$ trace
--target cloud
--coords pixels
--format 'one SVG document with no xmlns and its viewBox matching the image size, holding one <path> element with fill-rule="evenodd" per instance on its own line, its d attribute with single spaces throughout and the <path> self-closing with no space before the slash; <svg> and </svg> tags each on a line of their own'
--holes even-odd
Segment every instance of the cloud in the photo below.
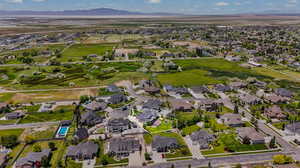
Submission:
<svg viewBox="0 0 300 168">
<path fill-rule="evenodd" d="M 31 0 L 34 2 L 45 2 L 47 0 Z"/>
<path fill-rule="evenodd" d="M 156 4 L 161 2 L 161 0 L 146 0 L 150 3 Z"/>
<path fill-rule="evenodd" d="M 228 6 L 230 4 L 226 2 L 219 2 L 215 4 L 217 5 L 215 6 Z"/>
<path fill-rule="evenodd" d="M 13 3 L 23 3 L 23 0 L 6 0 L 6 2 Z"/>
</svg>

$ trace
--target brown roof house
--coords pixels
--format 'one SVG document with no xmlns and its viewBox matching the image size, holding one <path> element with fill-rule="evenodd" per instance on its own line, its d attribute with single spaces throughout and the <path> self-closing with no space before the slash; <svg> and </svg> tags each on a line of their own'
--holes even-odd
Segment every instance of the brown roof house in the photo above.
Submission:
<svg viewBox="0 0 300 168">
<path fill-rule="evenodd" d="M 250 140 L 251 144 L 264 144 L 265 142 L 265 136 L 261 133 L 259 133 L 259 132 L 254 129 L 256 128 L 250 127 L 240 127 L 242 128 L 237 128 L 237 132 L 240 139 L 242 140 L 246 137 L 248 137 Z"/>
<path fill-rule="evenodd" d="M 29 168 L 33 167 L 34 168 L 38 168 L 42 167 L 42 159 L 45 157 L 49 159 L 51 152 L 51 150 L 49 149 L 45 149 L 40 152 L 32 152 L 28 153 L 26 157 L 19 158 L 16 162 L 15 167 L 16 168 Z"/>
<path fill-rule="evenodd" d="M 66 157 L 69 157 L 75 160 L 75 159 L 79 160 L 83 160 L 94 159 L 92 158 L 96 157 L 99 147 L 99 145 L 91 141 L 86 141 L 88 142 L 83 142 L 75 146 L 70 146 L 68 147 Z"/>
<path fill-rule="evenodd" d="M 286 116 L 283 112 L 279 106 L 275 105 L 271 106 L 273 107 L 267 108 L 265 109 L 264 114 L 266 116 L 269 118 L 274 119 L 285 119 L 286 117 Z"/>
<path fill-rule="evenodd" d="M 127 157 L 131 154 L 129 153 L 135 153 L 133 152 L 140 151 L 141 149 L 141 145 L 138 139 L 137 139 L 133 137 L 128 137 L 124 138 L 114 138 L 110 140 L 109 139 L 108 148 L 108 153 L 114 156 L 117 156 L 118 158 Z"/>
<path fill-rule="evenodd" d="M 187 112 L 192 111 L 194 107 L 193 106 L 192 104 L 187 101 L 179 99 L 175 99 L 177 100 L 172 100 L 170 103 L 173 111 L 180 111 Z"/>
<path fill-rule="evenodd" d="M 223 123 L 231 127 L 241 127 L 245 125 L 244 121 L 242 121 L 241 116 L 238 114 L 229 113 L 222 115 L 220 119 L 222 122 Z"/>
</svg>

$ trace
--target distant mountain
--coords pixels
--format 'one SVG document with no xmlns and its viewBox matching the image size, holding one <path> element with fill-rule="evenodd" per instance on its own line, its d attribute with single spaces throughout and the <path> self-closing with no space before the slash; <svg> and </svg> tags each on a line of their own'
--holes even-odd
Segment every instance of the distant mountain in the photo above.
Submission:
<svg viewBox="0 0 300 168">
<path fill-rule="evenodd" d="M 168 16 L 177 15 L 182 15 L 182 14 L 162 13 L 151 13 L 133 12 L 124 10 L 120 10 L 108 8 L 97 8 L 97 9 L 78 10 L 74 10 L 54 11 L 40 11 L 20 10 L 9 11 L 5 10 L 0 10 L 0 15 L 12 16 L 21 15 L 52 15 L 71 16 L 99 16 L 103 15 L 104 16 L 131 15 L 160 15 L 165 16 L 170 15 Z"/>
</svg>

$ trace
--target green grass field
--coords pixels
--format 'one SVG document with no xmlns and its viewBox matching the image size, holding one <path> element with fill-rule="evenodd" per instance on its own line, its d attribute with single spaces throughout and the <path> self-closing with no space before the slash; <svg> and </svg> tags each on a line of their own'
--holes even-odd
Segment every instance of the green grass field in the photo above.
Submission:
<svg viewBox="0 0 300 168">
<path fill-rule="evenodd" d="M 181 130 L 183 132 L 181 132 L 183 136 L 192 134 L 192 133 L 197 131 L 201 129 L 200 127 L 196 125 L 194 125 L 186 127 Z"/>
<path fill-rule="evenodd" d="M 67 120 L 71 120 L 73 116 L 73 111 L 74 107 L 72 106 L 62 106 L 57 108 L 52 112 L 42 112 L 44 113 L 36 112 L 30 113 L 27 115 L 22 119 L 21 119 L 19 123 L 21 124 L 28 123 L 43 122 L 58 121 Z"/>
<path fill-rule="evenodd" d="M 18 137 L 23 133 L 24 129 L 11 129 L 7 130 L 0 130 L 0 136 L 5 136 L 16 135 Z"/>
<path fill-rule="evenodd" d="M 224 134 L 220 134 L 216 142 L 214 143 L 213 148 L 212 150 L 202 151 L 202 154 L 205 155 L 215 154 L 233 152 L 244 152 L 249 151 L 264 150 L 269 149 L 263 144 L 257 144 L 253 145 L 241 144 L 242 143 L 238 141 L 235 134 L 229 133 L 225 134 L 224 132 Z"/>
<path fill-rule="evenodd" d="M 113 45 L 111 44 L 76 44 L 67 49 L 62 53 L 62 57 L 58 59 L 59 61 L 66 62 L 70 60 L 76 61 L 81 60 L 83 56 L 87 56 L 91 54 L 98 54 L 96 55 L 100 56 L 104 55 L 107 52 L 111 52 L 113 48 Z"/>
<path fill-rule="evenodd" d="M 175 60 L 174 62 L 181 67 L 182 67 L 183 71 L 181 72 L 162 74 L 158 74 L 157 79 L 163 84 L 169 84 L 177 86 L 193 86 L 207 84 L 213 84 L 222 83 L 226 82 L 228 78 L 236 77 L 242 79 L 246 79 L 249 77 L 255 77 L 259 79 L 270 79 L 273 77 L 264 74 L 260 74 L 256 72 L 249 69 L 244 68 L 240 66 L 236 63 L 230 62 L 223 59 L 212 58 L 210 59 L 184 60 Z"/>
<path fill-rule="evenodd" d="M 172 122 L 170 121 L 163 120 L 160 125 L 156 127 L 154 126 L 148 126 L 147 125 L 146 130 L 152 133 L 154 133 L 166 131 L 172 129 Z"/>
</svg>

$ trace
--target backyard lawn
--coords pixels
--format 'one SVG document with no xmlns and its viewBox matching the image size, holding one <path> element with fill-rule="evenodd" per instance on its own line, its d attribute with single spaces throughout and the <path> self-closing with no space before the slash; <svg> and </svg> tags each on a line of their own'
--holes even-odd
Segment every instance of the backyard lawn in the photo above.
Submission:
<svg viewBox="0 0 300 168">
<path fill-rule="evenodd" d="M 21 119 L 19 123 L 23 123 L 21 124 L 27 123 L 44 122 L 56 121 L 71 120 L 73 116 L 73 112 L 74 108 L 73 106 L 60 106 L 62 107 L 58 107 L 52 112 L 46 112 L 40 113 L 42 112 L 36 112 L 30 113 L 27 115 L 22 119 Z"/>
<path fill-rule="evenodd" d="M 232 152 L 244 152 L 249 151 L 264 150 L 269 149 L 263 144 L 250 145 L 244 144 L 240 144 L 242 143 L 238 140 L 237 139 L 236 135 L 232 133 L 226 133 L 228 134 L 223 133 L 225 134 L 220 134 L 217 139 L 216 142 L 214 142 L 212 150 L 202 151 L 202 154 L 205 155 L 216 154 Z"/>
<path fill-rule="evenodd" d="M 0 136 L 7 136 L 14 135 L 18 137 L 23 133 L 24 129 L 11 129 L 7 130 L 0 130 Z"/>
<path fill-rule="evenodd" d="M 172 129 L 172 122 L 167 120 L 162 120 L 160 125 L 158 126 L 148 126 L 147 125 L 146 130 L 152 133 L 155 133 L 162 132 Z"/>
</svg>

